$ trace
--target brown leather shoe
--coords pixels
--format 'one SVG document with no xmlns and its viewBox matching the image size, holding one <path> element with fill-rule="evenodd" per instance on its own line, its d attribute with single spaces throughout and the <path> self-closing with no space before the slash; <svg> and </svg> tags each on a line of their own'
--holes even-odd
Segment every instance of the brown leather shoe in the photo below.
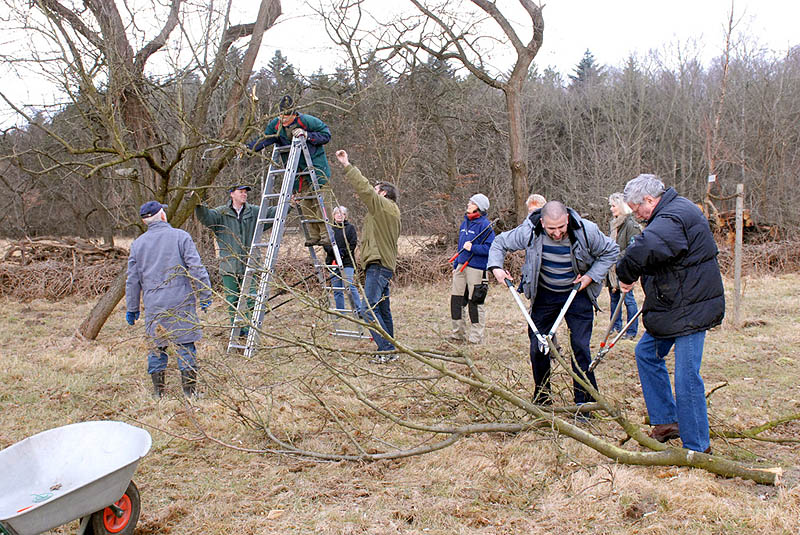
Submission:
<svg viewBox="0 0 800 535">
<path fill-rule="evenodd" d="M 668 424 L 661 424 L 655 425 L 649 434 L 649 436 L 659 442 L 664 443 L 671 439 L 679 438 L 679 427 L 677 423 L 670 423 Z"/>
</svg>

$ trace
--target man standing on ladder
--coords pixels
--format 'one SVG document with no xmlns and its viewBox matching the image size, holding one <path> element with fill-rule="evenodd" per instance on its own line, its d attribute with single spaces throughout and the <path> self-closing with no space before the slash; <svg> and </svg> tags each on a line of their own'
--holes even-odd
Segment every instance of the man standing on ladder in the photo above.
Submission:
<svg viewBox="0 0 800 535">
<path fill-rule="evenodd" d="M 285 95 L 279 102 L 280 115 L 269 122 L 264 131 L 264 136 L 248 143 L 247 146 L 254 151 L 260 151 L 266 147 L 277 143 L 281 146 L 290 145 L 293 137 L 304 136 L 316 175 L 325 206 L 334 206 L 332 191 L 327 183 L 330 177 L 330 170 L 324 146 L 331 138 L 330 129 L 323 121 L 311 115 L 297 113 L 294 100 L 290 95 Z M 331 245 L 325 226 L 324 219 L 314 194 L 312 181 L 307 173 L 309 166 L 301 154 L 292 192 L 298 197 L 302 217 L 309 221 L 306 227 L 308 231 L 306 246 Z M 285 165 L 288 153 L 283 156 Z"/>
<path fill-rule="evenodd" d="M 355 166 L 351 165 L 346 151 L 340 150 L 336 152 L 336 159 L 344 169 L 346 178 L 368 209 L 368 213 L 364 220 L 361 244 L 361 262 L 365 272 L 364 294 L 367 300 L 365 319 L 370 322 L 377 321 L 380 326 L 390 337 L 394 338 L 393 321 L 390 306 L 390 295 L 389 284 L 396 268 L 399 235 L 401 227 L 400 212 L 397 202 L 397 189 L 393 184 L 386 182 L 377 182 L 374 188 Z M 395 346 L 375 331 L 370 332 L 380 352 L 395 351 Z M 392 362 L 398 358 L 395 353 L 379 353 L 370 362 L 381 364 Z"/>
<path fill-rule="evenodd" d="M 220 261 L 219 269 L 225 293 L 225 298 L 229 305 L 228 310 L 232 323 L 234 320 L 247 260 L 258 216 L 259 207 L 246 202 L 250 186 L 238 183 L 229 189 L 230 201 L 226 204 L 211 209 L 201 204 L 196 205 L 195 214 L 200 222 L 214 232 L 218 245 Z M 240 334 L 246 336 L 248 328 L 243 327 Z M 248 300 L 248 309 L 252 307 L 252 300 Z"/>
</svg>

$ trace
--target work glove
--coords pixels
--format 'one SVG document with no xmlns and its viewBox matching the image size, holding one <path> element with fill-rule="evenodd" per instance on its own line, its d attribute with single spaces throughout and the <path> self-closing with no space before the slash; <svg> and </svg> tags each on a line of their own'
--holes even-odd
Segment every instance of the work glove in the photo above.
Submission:
<svg viewBox="0 0 800 535">
<path fill-rule="evenodd" d="M 293 129 L 291 133 L 293 137 L 303 137 L 307 136 L 307 134 L 305 130 L 301 128 L 298 127 Z"/>
<path fill-rule="evenodd" d="M 207 311 L 211 304 L 211 298 L 204 300 L 203 299 L 200 303 L 200 308 L 205 314 Z"/>
<path fill-rule="evenodd" d="M 126 320 L 129 325 L 133 326 L 135 322 L 135 321 L 139 319 L 140 313 L 139 311 L 133 312 L 128 311 L 127 313 L 126 311 Z"/>
</svg>

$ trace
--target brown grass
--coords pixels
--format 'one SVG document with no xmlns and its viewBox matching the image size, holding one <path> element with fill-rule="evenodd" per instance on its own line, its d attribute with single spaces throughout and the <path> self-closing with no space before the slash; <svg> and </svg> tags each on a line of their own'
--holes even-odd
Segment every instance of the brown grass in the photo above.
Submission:
<svg viewBox="0 0 800 535">
<path fill-rule="evenodd" d="M 178 375 L 171 361 L 168 379 L 171 396 L 159 403 L 149 400 L 141 322 L 129 329 L 119 308 L 95 343 L 77 341 L 71 334 L 94 303 L 70 298 L 57 303 L 37 300 L 22 304 L 4 297 L 0 302 L 2 361 L 0 372 L 0 449 L 50 427 L 91 419 L 117 419 L 147 428 L 153 436 L 153 448 L 134 475 L 142 496 L 142 516 L 136 533 L 210 534 L 317 533 L 432 533 L 436 534 L 609 533 L 687 534 L 796 533 L 800 520 L 800 488 L 796 476 L 798 446 L 712 438 L 715 453 L 746 461 L 780 465 L 789 469 L 785 487 L 774 488 L 719 478 L 699 470 L 619 466 L 574 441 L 547 433 L 496 434 L 466 438 L 450 448 L 419 457 L 369 463 L 318 461 L 282 454 L 250 454 L 201 439 L 194 422 L 215 438 L 242 449 L 273 447 L 258 430 L 246 426 L 218 400 L 237 401 L 243 414 L 270 416 L 272 429 L 301 448 L 338 452 L 353 450 L 310 391 L 317 393 L 370 448 L 386 449 L 386 442 L 413 446 L 422 436 L 380 421 L 327 373 L 318 359 L 294 347 L 279 347 L 275 340 L 251 362 L 224 353 L 225 330 L 211 326 L 199 347 L 206 396 L 189 413 L 178 395 Z M 800 390 L 797 383 L 798 312 L 800 305 L 799 276 L 749 278 L 745 287 L 744 316 L 751 326 L 737 330 L 723 325 L 707 337 L 703 373 L 708 388 L 726 381 L 710 398 L 711 424 L 718 430 L 746 428 L 800 409 Z M 394 288 L 392 305 L 399 340 L 415 347 L 467 350 L 484 370 L 523 395 L 530 395 L 531 381 L 524 324 L 506 291 L 493 283 L 487 305 L 489 342 L 477 347 L 451 346 L 441 340 L 448 327 L 448 283 L 439 282 Z M 373 376 L 364 358 L 336 351 L 328 356 L 384 406 L 419 422 L 470 421 L 476 414 L 465 402 L 481 398 L 465 387 L 440 381 L 422 392 L 413 381 L 391 382 Z M 601 390 L 619 403 L 634 421 L 643 421 L 645 413 L 632 357 L 633 343 L 623 342 L 597 370 Z M 312 335 L 340 349 L 369 352 L 372 343 L 328 337 L 313 314 L 291 303 L 270 321 L 270 333 L 307 339 Z M 418 376 L 426 370 L 405 356 L 385 372 Z M 619 429 L 601 419 L 592 425 L 596 433 L 621 439 Z M 794 421 L 769 435 L 800 438 L 800 425 Z M 225 312 L 217 298 L 207 321 L 225 325 Z M 593 347 L 595 351 L 607 324 L 605 313 L 597 318 Z M 568 396 L 565 377 L 559 374 L 554 383 Z M 236 389 L 232 369 L 247 395 Z M 76 523 L 55 533 L 74 532 Z M 246 405 L 247 400 L 258 406 L 258 413 Z"/>
</svg>

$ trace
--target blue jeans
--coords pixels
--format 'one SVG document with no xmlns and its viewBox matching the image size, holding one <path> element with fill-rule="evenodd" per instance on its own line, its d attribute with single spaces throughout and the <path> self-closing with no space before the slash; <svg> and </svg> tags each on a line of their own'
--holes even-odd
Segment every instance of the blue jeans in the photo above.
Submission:
<svg viewBox="0 0 800 535">
<path fill-rule="evenodd" d="M 357 286 L 353 283 L 354 273 L 354 267 L 336 268 L 331 277 L 331 286 L 334 288 L 344 288 L 344 282 L 347 282 L 354 309 L 360 314 L 363 313 L 363 306 L 361 302 Z M 344 293 L 340 290 L 334 290 L 333 293 L 336 308 L 340 311 L 345 310 Z M 342 279 L 341 274 L 342 269 L 344 273 L 344 280 Z"/>
<path fill-rule="evenodd" d="M 633 290 L 626 294 L 624 301 L 624 305 L 626 312 L 628 322 L 638 311 L 638 309 Z M 621 291 L 619 290 L 613 291 L 609 288 L 610 302 L 610 313 L 612 316 L 620 299 Z M 636 337 L 638 330 L 638 317 L 624 333 Z M 613 325 L 612 329 L 618 332 L 622 330 L 623 324 L 622 318 L 624 314 L 620 313 Z"/>
<path fill-rule="evenodd" d="M 187 343 L 185 344 L 174 344 L 178 358 L 178 366 L 180 371 L 192 370 L 196 370 L 197 366 L 196 359 L 196 348 L 194 343 Z M 148 352 L 148 373 L 151 374 L 165 370 L 168 362 L 167 347 L 159 347 Z"/>
<path fill-rule="evenodd" d="M 578 376 L 582 371 L 596 390 L 597 385 L 594 373 L 587 371 L 591 361 L 590 344 L 593 320 L 593 306 L 586 292 L 582 291 L 577 293 L 564 318 L 569 328 L 571 345 L 574 357 L 572 368 Z M 539 332 L 545 336 L 549 331 L 568 298 L 569 292 L 553 292 L 539 285 L 532 308 L 531 317 Z M 535 384 L 535 398 L 541 403 L 550 402 L 550 372 L 551 368 L 550 357 L 539 350 L 538 341 L 529 326 L 528 331 L 530 342 L 530 356 Z M 594 401 L 593 397 L 576 381 L 573 381 L 575 403 L 584 403 Z"/>
<path fill-rule="evenodd" d="M 710 445 L 708 420 L 704 384 L 699 372 L 702 361 L 705 331 L 672 338 L 656 338 L 645 332 L 635 348 L 635 355 L 643 394 L 646 404 L 651 425 L 678 423 L 680 435 L 684 448 L 704 452 Z M 675 351 L 675 394 L 674 398 L 665 359 L 674 345 Z"/>
<path fill-rule="evenodd" d="M 369 322 L 377 321 L 382 328 L 389 336 L 394 337 L 393 322 L 390 307 L 390 293 L 389 284 L 394 272 L 379 264 L 371 264 L 366 267 L 364 291 L 368 306 L 365 311 L 364 319 Z M 371 334 L 378 347 L 378 351 L 391 351 L 395 349 L 394 345 L 377 333 L 371 330 Z"/>
</svg>

